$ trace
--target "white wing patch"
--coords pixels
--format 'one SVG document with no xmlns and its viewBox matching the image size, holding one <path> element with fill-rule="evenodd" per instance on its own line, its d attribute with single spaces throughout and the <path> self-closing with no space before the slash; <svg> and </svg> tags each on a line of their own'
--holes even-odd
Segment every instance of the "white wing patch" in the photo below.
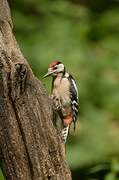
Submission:
<svg viewBox="0 0 119 180">
<path fill-rule="evenodd" d="M 73 113 L 73 117 L 74 127 L 74 131 L 75 129 L 75 124 L 77 119 L 78 111 L 78 90 L 74 79 L 72 77 L 71 80 L 72 85 L 71 90 L 71 102 Z"/>
<path fill-rule="evenodd" d="M 77 94 L 77 101 L 78 99 L 78 90 L 75 82 L 72 78 L 72 82 Z"/>
</svg>

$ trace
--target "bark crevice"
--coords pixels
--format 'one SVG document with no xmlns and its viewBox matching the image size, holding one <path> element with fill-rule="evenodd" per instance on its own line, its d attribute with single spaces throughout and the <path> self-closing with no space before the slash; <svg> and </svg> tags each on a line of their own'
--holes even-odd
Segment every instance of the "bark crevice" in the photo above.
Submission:
<svg viewBox="0 0 119 180">
<path fill-rule="evenodd" d="M 47 179 L 56 180 L 71 180 L 71 174 L 68 166 L 65 159 L 64 145 L 58 132 L 53 123 L 56 121 L 56 117 L 54 116 L 52 104 L 41 82 L 35 78 L 26 60 L 23 56 L 12 32 L 12 24 L 9 7 L 6 0 L 0 0 L 0 164 L 6 179 L 11 180 L 49 180 Z"/>
</svg>

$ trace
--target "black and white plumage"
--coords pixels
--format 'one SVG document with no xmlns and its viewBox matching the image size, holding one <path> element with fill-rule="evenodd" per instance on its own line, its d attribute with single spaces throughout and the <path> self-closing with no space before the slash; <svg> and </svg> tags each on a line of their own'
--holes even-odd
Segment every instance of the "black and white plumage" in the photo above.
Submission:
<svg viewBox="0 0 119 180">
<path fill-rule="evenodd" d="M 75 129 L 75 125 L 77 118 L 79 105 L 78 104 L 78 91 L 76 83 L 73 77 L 71 77 L 73 76 L 69 74 L 68 80 L 69 79 L 71 85 L 70 88 L 71 103 L 73 113 L 73 117 L 74 127 L 74 131 Z"/>
<path fill-rule="evenodd" d="M 50 76 L 51 75 L 53 76 L 52 89 L 52 93 L 51 95 L 56 109 L 62 121 L 63 127 L 61 134 L 63 140 L 65 143 L 69 132 L 70 125 L 73 123 L 74 123 L 74 130 L 75 128 L 75 124 L 77 119 L 78 109 L 78 91 L 75 80 L 74 79 L 70 74 L 66 72 L 66 70 L 64 66 L 61 62 L 57 61 L 55 61 L 49 65 L 48 72 L 44 77 Z"/>
</svg>

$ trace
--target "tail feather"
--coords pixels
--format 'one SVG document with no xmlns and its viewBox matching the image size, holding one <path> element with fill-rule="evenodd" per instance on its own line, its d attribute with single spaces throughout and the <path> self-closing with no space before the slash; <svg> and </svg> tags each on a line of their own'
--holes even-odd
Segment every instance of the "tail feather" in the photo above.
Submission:
<svg viewBox="0 0 119 180">
<path fill-rule="evenodd" d="M 65 126 L 62 130 L 61 132 L 62 138 L 65 144 L 69 133 L 70 126 L 68 125 L 69 126 Z"/>
</svg>

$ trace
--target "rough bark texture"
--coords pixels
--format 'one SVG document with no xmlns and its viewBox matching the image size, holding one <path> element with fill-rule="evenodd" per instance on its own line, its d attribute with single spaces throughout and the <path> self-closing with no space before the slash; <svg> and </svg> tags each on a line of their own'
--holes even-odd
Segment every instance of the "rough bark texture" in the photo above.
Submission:
<svg viewBox="0 0 119 180">
<path fill-rule="evenodd" d="M 12 23 L 8 4 L 6 0 L 0 0 L 0 159 L 1 167 L 5 176 L 9 180 L 71 180 L 71 176 L 69 168 L 65 160 L 64 149 L 61 139 L 59 135 L 52 122 L 53 116 L 52 108 L 51 103 L 40 81 L 35 78 L 27 62 L 24 58 L 12 33 Z"/>
</svg>

